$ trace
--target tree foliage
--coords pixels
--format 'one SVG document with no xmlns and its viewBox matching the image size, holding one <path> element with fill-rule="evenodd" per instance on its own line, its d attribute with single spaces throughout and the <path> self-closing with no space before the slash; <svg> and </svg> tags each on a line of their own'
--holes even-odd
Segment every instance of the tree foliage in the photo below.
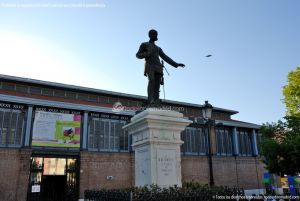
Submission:
<svg viewBox="0 0 300 201">
<path fill-rule="evenodd" d="M 271 173 L 275 173 L 279 175 L 295 175 L 300 173 L 300 66 L 294 71 L 290 72 L 288 76 L 288 84 L 283 87 L 284 101 L 286 105 L 287 115 L 284 119 L 286 121 L 279 121 L 276 123 L 269 123 L 263 124 L 260 130 L 263 136 L 261 147 L 262 149 L 262 153 L 266 167 Z"/>
<path fill-rule="evenodd" d="M 300 172 L 300 136 L 299 129 L 300 125 L 298 121 L 294 118 L 289 117 L 285 117 L 286 121 L 285 123 L 281 122 L 270 124 L 265 124 L 261 127 L 260 131 L 263 135 L 262 148 L 262 154 L 264 157 L 264 163 L 266 164 L 266 168 L 272 173 L 275 173 L 279 175 L 287 174 L 288 175 L 295 175 Z"/>
<path fill-rule="evenodd" d="M 291 71 L 288 75 L 288 83 L 287 85 L 283 87 L 284 103 L 286 104 L 287 112 L 288 116 L 300 117 L 300 67 L 297 67 L 295 71 Z"/>
</svg>

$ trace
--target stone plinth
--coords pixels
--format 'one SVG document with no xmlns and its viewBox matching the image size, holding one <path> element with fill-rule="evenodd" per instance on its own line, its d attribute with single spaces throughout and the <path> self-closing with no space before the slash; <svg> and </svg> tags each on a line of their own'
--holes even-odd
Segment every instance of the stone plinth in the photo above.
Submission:
<svg viewBox="0 0 300 201">
<path fill-rule="evenodd" d="M 180 145 L 184 143 L 180 138 L 180 134 L 191 121 L 184 119 L 182 114 L 176 111 L 164 110 L 160 110 L 150 108 L 132 117 L 131 121 L 128 125 L 124 126 L 132 137 L 132 146 L 135 152 L 135 186 L 141 186 L 155 184 L 161 187 L 166 187 L 175 185 L 182 186 L 181 179 L 181 158 Z"/>
</svg>

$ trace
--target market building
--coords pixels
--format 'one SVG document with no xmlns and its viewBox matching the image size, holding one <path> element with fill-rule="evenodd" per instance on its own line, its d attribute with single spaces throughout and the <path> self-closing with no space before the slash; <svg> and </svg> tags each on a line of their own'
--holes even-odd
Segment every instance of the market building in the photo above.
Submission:
<svg viewBox="0 0 300 201">
<path fill-rule="evenodd" d="M 0 194 L 3 200 L 41 200 L 45 199 L 64 200 L 76 200 L 83 199 L 84 190 L 98 188 L 117 188 L 134 186 L 134 153 L 131 147 L 131 139 L 124 127 L 135 114 L 136 109 L 142 109 L 147 97 L 101 90 L 4 75 L 0 75 Z M 261 161 L 259 147 L 260 136 L 258 133 L 259 125 L 235 120 L 231 118 L 237 111 L 217 107 L 213 108 L 212 117 L 214 124 L 208 129 L 204 124 L 201 109 L 203 105 L 167 100 L 163 103 L 165 109 L 176 110 L 183 113 L 184 117 L 193 121 L 181 134 L 181 138 L 184 142 L 181 148 L 181 158 L 182 182 L 193 181 L 208 185 L 213 179 L 214 185 L 232 186 L 241 187 L 245 189 L 263 189 L 263 175 L 265 170 Z"/>
</svg>

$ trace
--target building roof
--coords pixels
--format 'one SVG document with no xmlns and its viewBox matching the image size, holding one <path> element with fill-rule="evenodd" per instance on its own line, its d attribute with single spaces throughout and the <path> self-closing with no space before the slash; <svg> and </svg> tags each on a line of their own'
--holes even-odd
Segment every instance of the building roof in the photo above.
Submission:
<svg viewBox="0 0 300 201">
<path fill-rule="evenodd" d="M 14 76 L 0 74 L 0 79 L 6 80 L 8 81 L 26 83 L 30 84 L 48 86 L 57 88 L 73 90 L 85 92 L 104 94 L 114 96 L 137 99 L 142 100 L 147 100 L 147 97 L 138 95 L 129 94 L 111 91 L 86 87 L 77 86 L 68 84 L 65 84 L 47 81 L 43 81 L 34 79 L 18 77 Z M 204 105 L 191 103 L 177 101 L 169 100 L 165 100 L 165 103 L 170 104 L 185 106 L 192 107 L 200 108 Z M 213 110 L 223 112 L 233 115 L 238 113 L 238 111 L 232 110 L 216 107 L 215 106 Z"/>
<path fill-rule="evenodd" d="M 246 122 L 234 120 L 229 121 L 217 120 L 216 119 L 216 124 L 221 123 L 222 123 L 222 125 L 226 126 L 241 127 L 251 128 L 255 129 L 259 129 L 261 127 L 260 125 Z"/>
</svg>

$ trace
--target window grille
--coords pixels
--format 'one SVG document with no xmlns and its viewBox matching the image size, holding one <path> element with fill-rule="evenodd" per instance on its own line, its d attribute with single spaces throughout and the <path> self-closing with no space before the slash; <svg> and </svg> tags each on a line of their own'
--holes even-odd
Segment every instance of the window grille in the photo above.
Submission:
<svg viewBox="0 0 300 201">
<path fill-rule="evenodd" d="M 24 134 L 24 119 L 25 113 L 19 110 L 8 109 L 0 108 L 0 147 L 21 147 L 22 143 L 22 139 Z"/>
<path fill-rule="evenodd" d="M 114 152 L 123 151 L 129 151 L 128 138 L 128 132 L 122 128 L 126 123 L 126 121 L 106 119 L 100 118 L 90 118 L 89 122 L 88 143 L 88 149 L 90 150 L 101 151 L 110 151 Z"/>
<path fill-rule="evenodd" d="M 239 146 L 239 152 L 241 156 L 252 156 L 252 145 L 251 134 L 248 130 L 244 129 L 237 129 L 238 140 Z"/>
<path fill-rule="evenodd" d="M 190 155 L 204 155 L 208 153 L 208 145 L 207 134 L 206 129 L 200 128 L 186 127 L 186 129 L 185 130 L 181 132 L 181 140 L 185 142 L 183 143 L 185 144 L 181 145 L 181 151 L 183 154 Z"/>
<path fill-rule="evenodd" d="M 232 135 L 232 130 L 229 128 L 225 128 L 225 127 L 223 128 L 216 128 L 216 132 L 217 150 L 217 155 L 221 155 L 230 156 L 233 154 L 233 150 Z"/>
</svg>

